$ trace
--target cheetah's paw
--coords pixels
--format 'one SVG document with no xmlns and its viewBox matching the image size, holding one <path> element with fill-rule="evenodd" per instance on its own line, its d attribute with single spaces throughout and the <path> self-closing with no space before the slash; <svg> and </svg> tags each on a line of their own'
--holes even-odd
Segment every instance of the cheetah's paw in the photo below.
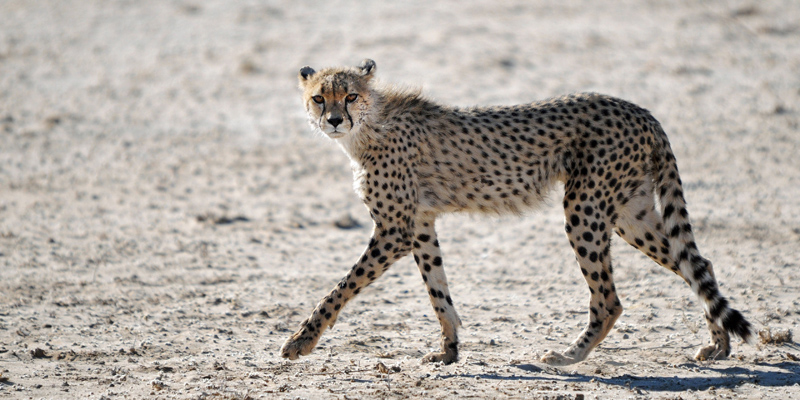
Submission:
<svg viewBox="0 0 800 400">
<path fill-rule="evenodd" d="M 280 353 L 283 358 L 287 358 L 291 360 L 295 360 L 302 356 L 310 354 L 317 343 L 318 337 L 312 336 L 306 333 L 302 330 L 297 332 L 287 339 L 280 349 Z"/>
<path fill-rule="evenodd" d="M 542 357 L 540 361 L 547 364 L 551 366 L 561 366 L 570 365 L 578 362 L 582 360 L 574 358 L 565 356 L 558 352 L 550 350 Z"/>
<path fill-rule="evenodd" d="M 726 358 L 729 354 L 730 348 L 725 348 L 715 344 L 711 344 L 700 348 L 694 356 L 695 360 L 701 361 L 712 360 L 717 360 Z"/>
<path fill-rule="evenodd" d="M 445 364 L 450 364 L 457 361 L 457 353 L 455 354 L 450 353 L 446 352 L 431 352 L 422 358 L 422 362 L 425 363 L 438 362 L 442 362 Z"/>
</svg>

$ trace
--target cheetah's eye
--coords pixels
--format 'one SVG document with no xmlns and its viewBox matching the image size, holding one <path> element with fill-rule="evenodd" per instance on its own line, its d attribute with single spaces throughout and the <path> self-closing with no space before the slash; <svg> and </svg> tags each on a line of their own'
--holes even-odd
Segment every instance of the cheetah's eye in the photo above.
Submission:
<svg viewBox="0 0 800 400">
<path fill-rule="evenodd" d="M 323 96 L 319 95 L 316 95 L 312 97 L 312 99 L 315 103 L 320 104 L 324 103 L 324 99 Z"/>
<path fill-rule="evenodd" d="M 345 98 L 346 102 L 351 103 L 357 100 L 358 96 L 358 94 L 350 94 Z"/>
</svg>

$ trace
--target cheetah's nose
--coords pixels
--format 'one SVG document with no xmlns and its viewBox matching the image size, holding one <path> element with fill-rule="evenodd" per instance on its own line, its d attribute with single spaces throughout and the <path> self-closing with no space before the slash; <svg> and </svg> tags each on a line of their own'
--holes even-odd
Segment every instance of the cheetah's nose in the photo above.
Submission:
<svg viewBox="0 0 800 400">
<path fill-rule="evenodd" d="M 329 118 L 327 121 L 335 128 L 343 122 L 343 118 L 341 117 L 335 117 L 333 118 Z"/>
</svg>

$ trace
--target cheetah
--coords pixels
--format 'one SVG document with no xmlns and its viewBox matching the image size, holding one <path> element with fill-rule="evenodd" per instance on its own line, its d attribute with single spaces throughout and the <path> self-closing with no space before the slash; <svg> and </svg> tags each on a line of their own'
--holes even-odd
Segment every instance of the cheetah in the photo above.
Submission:
<svg viewBox="0 0 800 400">
<path fill-rule="evenodd" d="M 614 285 L 610 246 L 612 232 L 687 282 L 703 306 L 712 343 L 699 349 L 694 357 L 699 360 L 722 358 L 730 355 L 730 333 L 747 341 L 752 335 L 751 325 L 720 293 L 711 262 L 701 256 L 694 239 L 674 154 L 659 122 L 646 110 L 621 99 L 593 93 L 575 94 L 522 105 L 462 108 L 440 105 L 424 97 L 420 91 L 374 83 L 376 63 L 366 58 L 358 67 L 327 68 L 318 72 L 307 66 L 300 69 L 298 78 L 311 127 L 336 141 L 348 156 L 353 170 L 355 191 L 367 207 L 374 224 L 373 234 L 363 254 L 343 279 L 321 301 L 280 350 L 282 357 L 295 359 L 312 351 L 323 332 L 334 324 L 343 306 L 399 259 L 412 253 L 441 326 L 441 349 L 426 355 L 422 362 L 454 363 L 458 358 L 458 329 L 461 323 L 449 293 L 440 246 L 435 229 L 436 217 L 444 213 L 520 214 L 539 205 L 559 182 L 563 184 L 566 233 L 590 292 L 587 326 L 563 352 L 549 350 L 540 361 L 556 366 L 581 362 L 607 336 L 623 309 Z"/>
</svg>

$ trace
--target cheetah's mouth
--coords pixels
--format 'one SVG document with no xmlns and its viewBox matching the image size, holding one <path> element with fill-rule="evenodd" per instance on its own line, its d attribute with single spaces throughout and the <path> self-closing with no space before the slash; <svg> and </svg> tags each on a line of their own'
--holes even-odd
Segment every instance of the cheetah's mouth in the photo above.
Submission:
<svg viewBox="0 0 800 400">
<path fill-rule="evenodd" d="M 347 133 L 339 129 L 340 127 L 325 126 L 325 128 L 321 127 L 322 132 L 329 136 L 329 137 L 333 139 L 337 139 L 342 137 Z"/>
<path fill-rule="evenodd" d="M 345 134 L 345 132 L 338 131 L 334 131 L 326 134 L 333 139 L 337 139 L 343 137 Z"/>
</svg>

